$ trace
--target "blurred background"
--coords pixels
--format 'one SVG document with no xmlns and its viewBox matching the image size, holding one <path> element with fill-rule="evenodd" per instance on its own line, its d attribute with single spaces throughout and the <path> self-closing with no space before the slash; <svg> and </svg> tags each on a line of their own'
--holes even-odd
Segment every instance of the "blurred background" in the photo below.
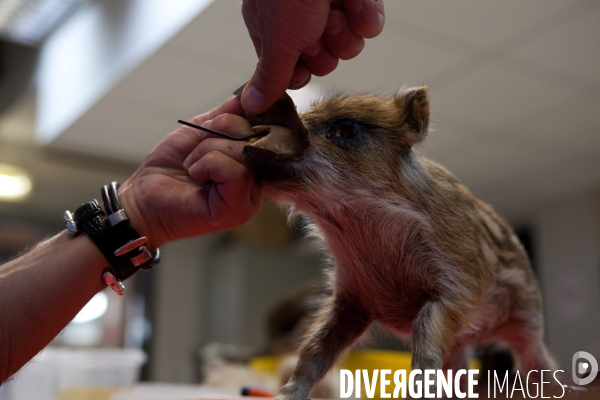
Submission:
<svg viewBox="0 0 600 400">
<path fill-rule="evenodd" d="M 372 91 L 391 94 L 404 86 L 429 84 L 432 107 L 433 129 L 421 149 L 428 156 L 447 167 L 479 197 L 489 203 L 513 225 L 528 248 L 545 297 L 546 341 L 565 373 L 570 373 L 572 354 L 582 349 L 600 358 L 600 2 L 593 0 L 418 1 L 386 0 L 386 25 L 381 36 L 367 41 L 365 49 L 355 60 L 344 62 L 329 77 L 314 78 L 308 87 L 292 94 L 301 108 L 331 90 Z M 0 256 L 4 261 L 34 243 L 63 229 L 61 213 L 99 196 L 99 187 L 113 180 L 124 182 L 150 150 L 168 133 L 177 128 L 177 118 L 188 119 L 220 104 L 252 74 L 257 59 L 241 16 L 239 0 L 1 0 L 0 5 Z M 129 283 L 130 293 L 122 299 L 111 292 L 101 295 L 54 341 L 56 346 L 144 348 L 150 358 L 143 371 L 144 380 L 195 383 L 201 381 L 201 350 L 211 343 L 233 344 L 257 354 L 268 345 L 267 315 L 286 297 L 323 277 L 324 256 L 295 228 L 289 228 L 284 213 L 269 203 L 253 221 L 233 231 L 170 244 L 163 248 L 164 260 L 150 273 L 140 273 Z"/>
</svg>

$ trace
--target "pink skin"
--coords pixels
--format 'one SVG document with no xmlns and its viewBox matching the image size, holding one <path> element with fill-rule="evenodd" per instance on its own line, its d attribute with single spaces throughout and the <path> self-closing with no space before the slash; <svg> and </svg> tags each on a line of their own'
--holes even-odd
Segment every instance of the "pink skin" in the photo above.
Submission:
<svg viewBox="0 0 600 400">
<path fill-rule="evenodd" d="M 244 142 L 235 142 L 223 138 L 219 138 L 209 133 L 202 132 L 201 135 L 204 139 L 189 155 L 184 163 L 184 167 L 188 169 L 188 173 L 195 179 L 202 180 L 198 166 L 198 161 L 209 154 L 212 151 L 219 151 L 241 164 L 245 164 L 242 154 L 243 147 L 248 143 Z M 205 121 L 201 126 L 222 132 L 234 136 L 243 136 L 244 133 L 251 132 L 251 126 L 249 122 L 245 117 L 230 113 L 220 115 L 211 120 Z"/>
<path fill-rule="evenodd" d="M 216 139 L 193 128 L 183 126 L 169 134 L 146 158 L 138 170 L 121 186 L 119 194 L 124 207 L 127 211 L 134 226 L 141 235 L 151 238 L 150 248 L 155 248 L 170 241 L 233 228 L 244 223 L 256 214 L 265 200 L 254 183 L 253 176 L 243 163 L 241 152 L 244 144 L 221 139 Z M 231 115 L 244 114 L 238 96 L 230 99 L 215 109 L 192 119 L 194 124 L 202 124 L 212 119 L 221 120 L 220 114 Z M 193 150 L 197 153 L 197 149 L 202 149 L 201 155 L 193 160 L 188 156 Z M 236 135 L 240 131 L 224 131 Z"/>
</svg>

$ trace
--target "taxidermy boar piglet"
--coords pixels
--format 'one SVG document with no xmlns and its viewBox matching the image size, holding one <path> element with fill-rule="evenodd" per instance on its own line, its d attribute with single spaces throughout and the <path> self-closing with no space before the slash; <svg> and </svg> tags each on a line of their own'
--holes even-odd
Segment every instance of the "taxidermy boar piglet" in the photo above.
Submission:
<svg viewBox="0 0 600 400">
<path fill-rule="evenodd" d="M 508 225 L 487 205 L 476 198 L 446 169 L 420 155 L 412 146 L 426 138 L 429 121 L 429 100 L 427 87 L 416 87 L 390 97 L 367 95 L 343 95 L 326 98 L 299 117 L 287 94 L 267 113 L 247 117 L 253 126 L 270 124 L 271 134 L 248 144 L 244 149 L 244 157 L 256 180 L 275 201 L 289 206 L 292 214 L 302 213 L 312 221 L 312 230 L 330 249 L 333 262 L 330 282 L 333 295 L 328 298 L 300 348 L 300 359 L 290 380 L 281 390 L 279 398 L 306 399 L 311 389 L 332 366 L 343 351 L 353 344 L 372 322 L 377 321 L 412 344 L 412 369 L 468 369 L 466 348 L 481 341 L 498 341 L 509 345 L 520 371 L 553 369 L 554 365 L 542 341 L 542 303 L 539 289 L 525 251 Z"/>
</svg>

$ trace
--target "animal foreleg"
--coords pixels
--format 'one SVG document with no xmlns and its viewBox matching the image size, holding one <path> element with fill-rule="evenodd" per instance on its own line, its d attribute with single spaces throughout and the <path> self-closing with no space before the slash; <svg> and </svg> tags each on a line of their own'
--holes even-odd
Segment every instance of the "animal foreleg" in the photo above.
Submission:
<svg viewBox="0 0 600 400">
<path fill-rule="evenodd" d="M 367 316 L 341 297 L 337 296 L 329 299 L 320 312 L 317 320 L 311 328 L 301 348 L 298 363 L 289 381 L 280 391 L 276 399 L 281 400 L 306 400 L 313 388 L 334 364 L 341 353 L 358 339 L 366 329 L 370 321 Z"/>
</svg>

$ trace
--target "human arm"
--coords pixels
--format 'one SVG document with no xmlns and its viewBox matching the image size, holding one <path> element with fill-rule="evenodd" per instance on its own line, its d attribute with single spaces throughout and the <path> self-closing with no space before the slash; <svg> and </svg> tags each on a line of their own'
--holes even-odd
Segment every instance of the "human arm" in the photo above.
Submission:
<svg viewBox="0 0 600 400">
<path fill-rule="evenodd" d="M 242 102 L 246 110 L 252 113 L 260 113 L 270 107 L 288 88 L 297 89 L 306 85 L 310 80 L 311 75 L 322 76 L 332 72 L 337 66 L 340 59 L 345 60 L 353 58 L 361 52 L 364 46 L 364 39 L 377 36 L 383 28 L 385 18 L 384 13 L 383 0 L 244 0 L 242 4 L 242 13 L 259 59 L 256 69 L 242 96 Z"/>
<path fill-rule="evenodd" d="M 140 167 L 119 189 L 119 197 L 132 225 L 140 234 L 149 238 L 148 248 L 152 250 L 170 241 L 233 228 L 254 216 L 264 201 L 262 195 L 254 185 L 252 175 L 239 161 L 220 152 L 218 147 L 207 146 L 210 156 L 198 161 L 197 166 L 205 171 L 203 180 L 214 182 L 207 184 L 191 178 L 183 164 L 189 154 L 203 139 L 194 128 L 181 127 L 166 137 L 146 158 Z M 5 381 L 52 340 L 96 293 L 106 287 L 101 278 L 102 272 L 110 266 L 102 254 L 85 233 L 74 237 L 63 231 L 56 236 L 36 246 L 26 254 L 0 266 L 0 382 Z M 222 113 L 242 114 L 239 98 L 235 96 L 213 111 L 195 118 L 192 122 L 200 124 Z M 238 154 L 229 150 L 231 156 L 241 159 L 241 147 Z"/>
</svg>

